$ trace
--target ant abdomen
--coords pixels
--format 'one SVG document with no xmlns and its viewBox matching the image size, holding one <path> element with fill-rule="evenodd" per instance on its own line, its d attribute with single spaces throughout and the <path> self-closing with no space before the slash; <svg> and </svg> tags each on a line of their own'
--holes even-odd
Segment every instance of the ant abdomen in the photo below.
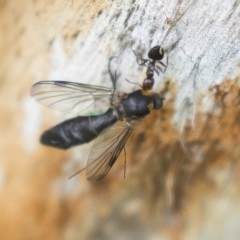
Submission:
<svg viewBox="0 0 240 240">
<path fill-rule="evenodd" d="M 152 89 L 152 88 L 154 84 L 154 78 L 145 78 L 142 85 L 143 90 L 147 91 Z"/>
</svg>

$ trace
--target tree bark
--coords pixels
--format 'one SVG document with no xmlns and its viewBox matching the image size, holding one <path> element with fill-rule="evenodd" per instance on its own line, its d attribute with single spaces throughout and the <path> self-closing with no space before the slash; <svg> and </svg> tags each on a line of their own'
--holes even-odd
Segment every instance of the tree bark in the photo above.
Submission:
<svg viewBox="0 0 240 240">
<path fill-rule="evenodd" d="M 240 4 L 238 0 L 193 0 L 189 1 L 177 0 L 103 1 L 10 1 L 0 1 L 0 64 L 1 93 L 0 104 L 2 112 L 0 124 L 0 188 L 1 192 L 0 203 L 0 234 L 3 239 L 146 239 L 154 238 L 177 239 L 221 239 L 238 239 L 240 216 L 239 202 L 240 144 L 239 70 L 240 58 Z M 146 75 L 146 67 L 137 65 L 137 58 L 147 58 L 148 50 L 157 45 L 161 45 L 166 53 L 163 62 L 168 65 L 166 71 L 154 75 L 155 80 L 154 91 L 159 92 L 165 99 L 163 109 L 155 112 L 134 130 L 126 146 L 127 154 L 127 177 L 123 180 L 123 166 L 124 156 L 120 157 L 105 179 L 98 183 L 91 185 L 86 182 L 84 174 L 69 180 L 67 178 L 80 169 L 90 150 L 84 146 L 66 152 L 41 146 L 39 142 L 39 136 L 43 131 L 72 116 L 68 115 L 61 115 L 34 102 L 29 93 L 32 84 L 42 80 L 65 80 L 112 87 L 110 75 L 117 71 L 117 89 L 128 92 L 140 87 L 125 80 L 141 84 Z"/>
</svg>

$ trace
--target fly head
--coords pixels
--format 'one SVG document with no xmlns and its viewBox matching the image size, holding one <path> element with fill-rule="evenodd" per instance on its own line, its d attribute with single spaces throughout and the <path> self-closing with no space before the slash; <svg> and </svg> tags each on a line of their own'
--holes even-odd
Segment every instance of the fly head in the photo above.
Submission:
<svg viewBox="0 0 240 240">
<path fill-rule="evenodd" d="M 155 93 L 152 93 L 153 101 L 154 105 L 153 109 L 156 110 L 160 109 L 162 107 L 164 98 L 160 97 L 159 94 Z"/>
</svg>

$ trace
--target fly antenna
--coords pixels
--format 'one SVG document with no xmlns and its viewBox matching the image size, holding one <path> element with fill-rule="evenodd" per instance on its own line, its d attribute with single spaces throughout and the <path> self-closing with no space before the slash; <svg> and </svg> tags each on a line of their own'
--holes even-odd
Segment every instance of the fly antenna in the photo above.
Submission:
<svg viewBox="0 0 240 240">
<path fill-rule="evenodd" d="M 119 57 L 114 56 L 110 58 L 109 57 L 108 66 L 108 71 L 110 78 L 110 79 L 112 83 L 114 91 L 116 89 L 116 85 L 117 77 L 116 72 L 115 70 L 115 74 L 114 76 L 111 70 L 111 64 L 113 60 L 114 59 Z"/>
</svg>

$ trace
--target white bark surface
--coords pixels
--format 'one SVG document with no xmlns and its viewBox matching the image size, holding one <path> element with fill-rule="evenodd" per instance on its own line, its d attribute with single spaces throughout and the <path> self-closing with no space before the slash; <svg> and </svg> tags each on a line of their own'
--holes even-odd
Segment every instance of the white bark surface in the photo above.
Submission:
<svg viewBox="0 0 240 240">
<path fill-rule="evenodd" d="M 177 41 L 176 47 L 169 54 L 169 63 L 166 72 L 158 77 L 156 73 L 154 90 L 159 91 L 163 85 L 164 79 L 169 79 L 178 86 L 175 108 L 176 109 L 175 122 L 181 127 L 183 111 L 187 111 L 187 116 L 193 119 L 196 111 L 197 100 L 200 94 L 204 95 L 206 104 L 202 110 L 212 111 L 212 101 L 207 91 L 210 87 L 220 83 L 227 79 L 234 79 L 239 72 L 238 65 L 240 61 L 240 6 L 239 1 L 232 0 L 214 1 L 195 0 L 189 1 L 126 1 L 115 1 L 109 9 L 104 10 L 92 24 L 90 31 L 83 37 L 79 36 L 72 44 L 75 48 L 73 54 L 67 56 L 63 49 L 64 43 L 61 36 L 56 36 L 53 42 L 52 67 L 48 77 L 49 80 L 60 79 L 100 85 L 111 86 L 107 69 L 109 58 L 113 56 L 118 56 L 117 64 L 112 67 L 112 72 L 117 69 L 119 76 L 117 88 L 126 91 L 130 91 L 135 87 L 125 81 L 125 78 L 141 84 L 145 76 L 146 67 L 139 67 L 133 54 L 132 49 L 136 50 L 142 58 L 147 58 L 147 53 L 154 45 L 162 45 L 166 50 Z"/>
</svg>

